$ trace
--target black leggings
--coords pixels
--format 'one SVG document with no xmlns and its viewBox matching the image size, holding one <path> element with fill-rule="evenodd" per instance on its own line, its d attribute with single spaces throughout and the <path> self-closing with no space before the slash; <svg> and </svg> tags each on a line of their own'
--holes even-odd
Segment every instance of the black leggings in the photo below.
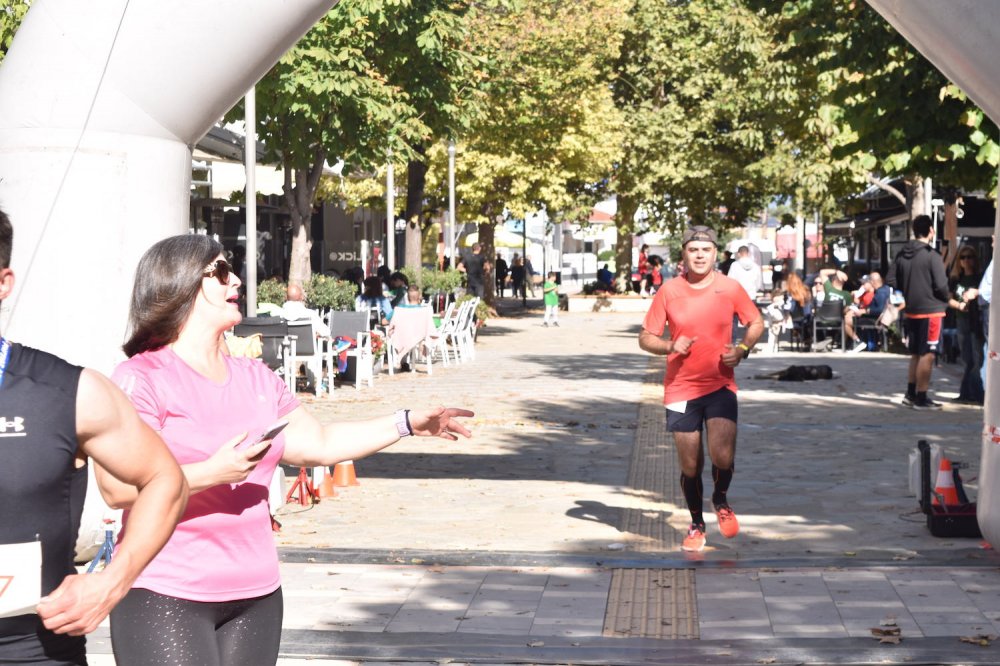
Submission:
<svg viewBox="0 0 1000 666">
<path fill-rule="evenodd" d="M 198 666 L 263 665 L 276 663 L 280 641 L 283 607 L 281 588 L 263 597 L 222 602 L 197 602 L 166 596 L 136 587 L 130 591 L 111 613 L 111 636 L 114 655 L 118 666 Z"/>
</svg>

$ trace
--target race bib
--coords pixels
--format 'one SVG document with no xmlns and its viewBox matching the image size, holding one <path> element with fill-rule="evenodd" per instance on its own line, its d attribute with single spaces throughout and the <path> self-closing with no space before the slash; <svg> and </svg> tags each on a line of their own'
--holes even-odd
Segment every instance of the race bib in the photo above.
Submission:
<svg viewBox="0 0 1000 666">
<path fill-rule="evenodd" d="M 687 400 L 670 403 L 665 405 L 666 409 L 670 411 L 677 412 L 682 414 L 686 412 Z"/>
<path fill-rule="evenodd" d="M 27 543 L 0 545 L 0 618 L 36 613 L 36 605 L 40 602 L 42 557 L 41 544 L 38 540 Z"/>
</svg>

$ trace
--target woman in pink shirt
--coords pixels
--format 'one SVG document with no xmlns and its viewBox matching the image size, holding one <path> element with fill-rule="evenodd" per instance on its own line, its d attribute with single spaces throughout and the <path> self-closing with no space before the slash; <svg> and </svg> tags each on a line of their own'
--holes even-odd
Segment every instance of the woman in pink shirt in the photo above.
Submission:
<svg viewBox="0 0 1000 666">
<path fill-rule="evenodd" d="M 411 435 L 456 439 L 471 434 L 455 417 L 474 415 L 463 409 L 401 410 L 392 415 L 361 421 L 322 425 L 303 408 L 278 377 L 258 360 L 231 357 L 223 351 L 222 334 L 241 321 L 238 300 L 240 281 L 226 261 L 220 244 L 205 236 L 185 235 L 162 240 L 148 250 L 138 264 L 130 311 L 130 335 L 123 348 L 130 358 L 117 368 L 112 378 L 126 391 L 141 417 L 161 435 L 184 470 L 192 493 L 185 513 L 169 542 L 142 574 L 111 617 L 112 643 L 117 662 L 130 665 L 195 664 L 202 666 L 276 663 L 280 639 L 282 604 L 277 553 L 272 536 L 268 498 L 269 483 L 277 464 L 311 467 L 362 458 Z M 128 509 L 136 492 L 99 470 L 98 480 L 108 504 Z M 287 428 L 272 439 L 259 439 L 277 420 L 287 420 Z M 128 531 L 127 509 L 122 531 Z"/>
</svg>

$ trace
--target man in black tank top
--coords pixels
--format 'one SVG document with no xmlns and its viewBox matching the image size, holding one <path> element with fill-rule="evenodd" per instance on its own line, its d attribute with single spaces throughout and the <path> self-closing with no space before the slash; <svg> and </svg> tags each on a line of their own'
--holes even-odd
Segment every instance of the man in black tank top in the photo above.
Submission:
<svg viewBox="0 0 1000 666">
<path fill-rule="evenodd" d="M 52 355 L 0 338 L 0 483 L 0 662 L 60 665 L 87 664 L 83 634 L 93 631 L 130 588 L 133 581 L 168 539 L 186 504 L 187 486 L 178 465 L 158 436 L 138 418 L 125 395 L 99 373 L 72 365 Z M 101 573 L 77 575 L 72 561 L 86 487 L 86 467 L 88 456 L 140 492 L 131 507 L 128 534 L 121 539 L 114 560 Z M 0 210 L 0 301 L 11 293 L 15 279 L 10 266 L 12 230 L 8 217 Z M 27 608 L 12 604 L 14 593 L 29 592 L 37 606 Z"/>
</svg>

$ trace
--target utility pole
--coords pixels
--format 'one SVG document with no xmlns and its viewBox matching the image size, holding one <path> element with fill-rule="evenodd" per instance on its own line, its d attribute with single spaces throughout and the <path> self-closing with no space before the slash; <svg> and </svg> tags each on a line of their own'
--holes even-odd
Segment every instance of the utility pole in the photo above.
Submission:
<svg viewBox="0 0 1000 666">
<path fill-rule="evenodd" d="M 456 220 L 455 213 L 455 167 L 456 145 L 453 139 L 449 141 L 448 150 L 448 198 L 449 196 L 448 220 L 446 236 L 446 253 L 450 266 L 455 266 L 455 259 L 454 255 L 455 245 Z"/>
<path fill-rule="evenodd" d="M 246 290 L 247 317 L 254 317 L 257 313 L 257 222 L 255 177 L 256 159 L 256 119 L 255 86 L 245 94 L 245 125 L 244 156 L 246 177 L 245 200 L 245 225 L 246 239 L 245 268 L 247 281 Z"/>
<path fill-rule="evenodd" d="M 394 210 L 395 206 L 394 177 L 394 168 L 392 160 L 392 151 L 390 150 L 388 154 L 386 181 L 386 241 L 385 264 L 392 272 L 396 267 L 395 224 Z"/>
</svg>

